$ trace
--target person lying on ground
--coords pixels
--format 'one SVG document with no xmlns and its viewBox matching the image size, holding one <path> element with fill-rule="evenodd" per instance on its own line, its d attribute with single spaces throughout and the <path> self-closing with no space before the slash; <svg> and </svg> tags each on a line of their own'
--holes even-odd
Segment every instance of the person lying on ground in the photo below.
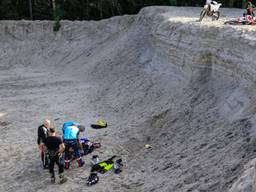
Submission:
<svg viewBox="0 0 256 192">
<path fill-rule="evenodd" d="M 65 148 L 65 146 L 61 138 L 56 136 L 56 131 L 54 128 L 50 128 L 49 131 L 49 135 L 46 139 L 45 141 L 45 145 L 47 149 L 49 157 L 49 170 L 51 177 L 51 182 L 54 183 L 55 181 L 54 165 L 57 164 L 59 171 L 59 176 L 60 182 L 61 184 L 67 181 L 67 179 L 64 175 L 64 164 L 62 158 L 62 153 L 64 152 Z"/>
<path fill-rule="evenodd" d="M 79 141 L 81 153 L 81 155 L 86 155 L 91 153 L 95 150 L 94 149 L 100 148 L 101 146 L 101 144 L 97 142 L 93 142 L 91 141 L 86 138 L 80 138 Z"/>
<path fill-rule="evenodd" d="M 86 138 L 80 138 L 78 142 L 79 144 L 79 151 L 81 156 L 83 156 L 87 155 L 91 153 L 96 149 L 101 147 L 101 144 L 97 142 L 94 142 L 90 141 Z M 69 148 L 69 153 L 70 157 L 69 161 L 71 162 L 72 161 L 75 159 L 76 159 L 74 155 L 74 150 L 71 148 Z"/>
</svg>

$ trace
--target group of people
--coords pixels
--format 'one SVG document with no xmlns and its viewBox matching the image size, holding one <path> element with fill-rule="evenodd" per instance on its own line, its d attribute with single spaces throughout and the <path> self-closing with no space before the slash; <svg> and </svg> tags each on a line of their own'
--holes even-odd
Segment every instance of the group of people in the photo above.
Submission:
<svg viewBox="0 0 256 192">
<path fill-rule="evenodd" d="M 246 10 L 243 14 L 243 17 L 237 17 L 237 19 L 233 20 L 225 21 L 224 24 L 241 25 L 255 25 L 256 23 L 256 18 L 254 12 L 256 9 L 255 5 L 253 4 L 253 0 L 248 0 L 246 4 Z M 218 20 L 220 16 L 220 12 L 219 9 L 221 5 L 221 3 L 217 3 L 216 1 L 212 0 L 206 0 L 204 7 L 200 14 L 200 17 L 198 21 L 201 22 L 205 15 L 212 17 L 212 20 Z"/>
<path fill-rule="evenodd" d="M 60 183 L 64 183 L 68 180 L 64 175 L 64 169 L 69 169 L 70 165 L 70 160 L 71 162 L 73 153 L 77 161 L 79 167 L 82 167 L 84 164 L 80 151 L 79 133 L 84 131 L 85 127 L 80 124 L 80 123 L 72 121 L 65 122 L 62 129 L 63 133 L 63 138 L 56 135 L 56 129 L 51 126 L 51 122 L 49 119 L 45 119 L 43 124 L 38 127 L 38 136 L 37 143 L 39 148 L 41 152 L 41 157 L 44 168 L 48 168 L 51 176 L 51 182 L 55 182 L 54 164 L 57 164 L 59 171 L 59 175 Z M 72 150 L 72 154 L 71 153 Z"/>
<path fill-rule="evenodd" d="M 253 0 L 248 0 L 246 6 L 246 13 L 243 14 L 244 17 L 248 15 L 249 16 L 253 17 L 255 16 L 254 12 L 255 6 L 253 4 Z M 217 4 L 217 2 L 213 0 L 206 0 L 205 6 L 206 5 L 210 6 L 211 4 L 213 5 Z"/>
</svg>

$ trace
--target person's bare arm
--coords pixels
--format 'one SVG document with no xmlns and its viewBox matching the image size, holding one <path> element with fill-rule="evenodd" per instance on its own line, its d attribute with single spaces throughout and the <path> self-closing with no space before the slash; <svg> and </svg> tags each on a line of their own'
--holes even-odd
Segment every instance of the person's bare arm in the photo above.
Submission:
<svg viewBox="0 0 256 192">
<path fill-rule="evenodd" d="M 46 146 L 42 143 L 38 145 L 39 150 L 42 151 L 43 151 L 45 147 Z"/>
<path fill-rule="evenodd" d="M 62 153 L 64 152 L 65 148 L 65 146 L 63 142 L 62 144 L 60 144 L 59 148 L 59 152 Z"/>
</svg>

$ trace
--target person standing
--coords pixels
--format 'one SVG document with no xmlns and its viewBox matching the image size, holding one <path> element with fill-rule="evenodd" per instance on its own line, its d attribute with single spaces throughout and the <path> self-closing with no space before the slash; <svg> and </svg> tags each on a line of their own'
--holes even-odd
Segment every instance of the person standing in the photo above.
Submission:
<svg viewBox="0 0 256 192">
<path fill-rule="evenodd" d="M 37 141 L 38 147 L 41 153 L 41 158 L 43 166 L 45 169 L 48 168 L 48 161 L 47 156 L 45 152 L 44 145 L 43 145 L 48 135 L 48 133 L 50 126 L 51 123 L 49 119 L 45 119 L 43 124 L 38 127 L 38 134 Z"/>
<path fill-rule="evenodd" d="M 256 16 L 254 14 L 254 10 L 255 6 L 253 5 L 252 0 L 249 0 L 247 3 L 246 9 L 247 11 L 247 15 L 249 15 L 253 17 Z"/>
<path fill-rule="evenodd" d="M 76 122 L 72 121 L 68 121 L 63 124 L 63 135 L 65 147 L 65 169 L 69 169 L 71 159 L 70 148 L 72 148 L 74 152 L 79 167 L 81 167 L 84 165 L 84 161 L 82 159 L 80 152 L 79 137 L 79 133 L 84 131 L 85 129 L 85 127 Z"/>
<path fill-rule="evenodd" d="M 61 138 L 56 136 L 56 131 L 54 128 L 50 128 L 49 131 L 49 136 L 46 138 L 45 143 L 44 143 L 47 149 L 49 156 L 49 170 L 51 177 L 51 182 L 53 183 L 55 182 L 55 178 L 54 165 L 57 164 L 59 171 L 59 176 L 60 182 L 61 184 L 66 182 L 68 178 L 64 177 L 64 164 L 62 158 L 62 153 L 64 152 L 65 148 L 65 146 Z"/>
<path fill-rule="evenodd" d="M 214 1 L 212 0 L 206 0 L 206 1 L 205 5 L 209 5 Z"/>
</svg>

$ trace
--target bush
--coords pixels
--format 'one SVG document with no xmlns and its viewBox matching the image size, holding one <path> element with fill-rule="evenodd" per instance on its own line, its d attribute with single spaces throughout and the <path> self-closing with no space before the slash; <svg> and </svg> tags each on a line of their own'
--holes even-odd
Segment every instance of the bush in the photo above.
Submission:
<svg viewBox="0 0 256 192">
<path fill-rule="evenodd" d="M 55 32 L 59 31 L 60 27 L 61 27 L 60 20 L 56 20 L 55 22 L 54 20 L 53 29 L 54 33 Z"/>
</svg>

